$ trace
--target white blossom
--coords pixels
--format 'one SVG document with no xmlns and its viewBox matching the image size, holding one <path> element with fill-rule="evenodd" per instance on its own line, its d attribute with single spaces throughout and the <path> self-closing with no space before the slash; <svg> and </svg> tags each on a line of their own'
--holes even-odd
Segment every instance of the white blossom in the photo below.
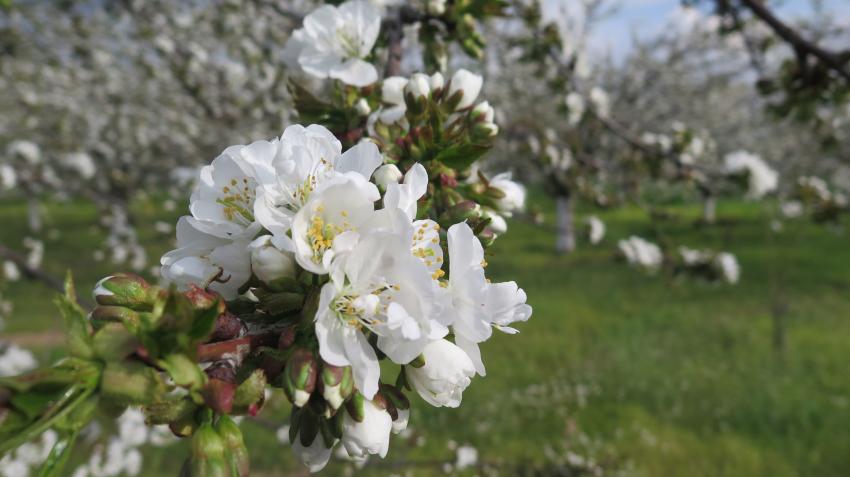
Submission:
<svg viewBox="0 0 850 477">
<path fill-rule="evenodd" d="M 357 422 L 346 412 L 343 418 L 343 433 L 341 441 L 347 452 L 351 457 L 360 458 L 370 455 L 378 455 L 383 458 L 387 455 L 392 427 L 392 418 L 386 410 L 380 408 L 370 400 L 366 400 L 363 405 L 364 415 L 362 422 Z"/>
<path fill-rule="evenodd" d="M 767 165 L 767 164 L 760 156 L 743 151 L 737 151 L 727 155 L 724 160 L 724 168 L 727 174 L 734 175 L 745 174 L 748 182 L 748 189 L 747 196 L 754 199 L 758 199 L 775 190 L 778 186 L 778 173 Z"/>
<path fill-rule="evenodd" d="M 628 239 L 620 240 L 618 244 L 619 250 L 630 264 L 643 268 L 649 271 L 657 271 L 660 267 L 663 260 L 663 256 L 659 247 L 637 236 L 632 236 Z"/>
<path fill-rule="evenodd" d="M 408 366 L 404 368 L 407 380 L 425 401 L 434 406 L 456 407 L 460 405 L 463 391 L 467 388 L 476 372 L 474 365 L 464 351 L 449 341 L 443 339 L 430 342 L 423 350 L 424 365 L 420 367 Z"/>
<path fill-rule="evenodd" d="M 319 78 L 333 78 L 354 86 L 366 86 L 378 80 L 378 73 L 374 65 L 364 60 L 371 52 L 379 33 L 381 22 L 380 10 L 366 0 L 350 0 L 337 6 L 323 5 L 304 17 L 303 27 L 295 31 L 287 42 L 283 58 L 291 65 L 298 67 L 305 72 Z"/>
<path fill-rule="evenodd" d="M 591 216 L 587 218 L 588 229 L 588 237 L 591 244 L 595 245 L 601 242 L 605 236 L 606 228 L 604 223 L 596 216 Z"/>
<path fill-rule="evenodd" d="M 449 87 L 448 96 L 451 97 L 459 93 L 460 99 L 456 107 L 458 111 L 472 106 L 479 94 L 483 84 L 483 77 L 479 75 L 470 72 L 464 69 L 460 69 L 452 76 Z"/>
</svg>

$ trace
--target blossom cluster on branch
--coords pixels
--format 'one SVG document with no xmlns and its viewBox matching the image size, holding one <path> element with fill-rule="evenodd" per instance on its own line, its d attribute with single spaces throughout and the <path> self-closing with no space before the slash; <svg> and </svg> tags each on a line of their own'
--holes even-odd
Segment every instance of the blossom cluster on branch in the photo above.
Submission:
<svg viewBox="0 0 850 477">
<path fill-rule="evenodd" d="M 192 438 L 191 452 L 182 469 L 184 476 L 248 475 L 248 451 L 232 416 L 255 415 L 262 410 L 268 388 L 281 388 L 292 405 L 289 434 L 295 454 L 312 472 L 323 468 L 338 445 L 354 460 L 388 453 L 391 434 L 407 428 L 413 391 L 433 407 L 458 407 L 474 376 L 486 374 L 480 346 L 496 331 L 515 334 L 514 324 L 528 320 L 532 312 L 523 290 L 514 282 L 491 282 L 486 276 L 485 249 L 507 230 L 505 218 L 524 206 L 525 189 L 507 173 L 488 176 L 476 165 L 498 134 L 493 107 L 486 101 L 477 102 L 484 78 L 462 68 L 446 79 L 440 71 L 379 79 L 374 49 L 383 25 L 379 10 L 364 0 L 353 0 L 337 6 L 323 6 L 306 16 L 283 50 L 288 62 L 303 74 L 331 83 L 317 93 L 292 81 L 290 88 L 301 124 L 288 125 L 279 137 L 228 147 L 199 171 L 187 214 L 176 225 L 177 248 L 161 257 L 163 286 L 152 285 L 134 274 L 114 274 L 100 281 L 93 292 L 96 306 L 88 315 L 77 304 L 71 280 L 59 304 L 68 325 L 68 358 L 24 375 L 0 379 L 0 454 L 52 428 L 60 433 L 42 473 L 56 476 L 80 431 L 100 411 L 140 406 L 149 425 L 167 425 L 176 436 Z M 500 2 L 456 2 L 444 10 L 429 7 L 425 15 L 448 22 L 473 13 L 498 14 Z M 41 392 L 52 397 L 42 409 L 25 406 Z M 472 30 L 455 25 L 456 41 L 468 41 Z M 400 6 L 403 22 L 412 12 Z"/>
</svg>

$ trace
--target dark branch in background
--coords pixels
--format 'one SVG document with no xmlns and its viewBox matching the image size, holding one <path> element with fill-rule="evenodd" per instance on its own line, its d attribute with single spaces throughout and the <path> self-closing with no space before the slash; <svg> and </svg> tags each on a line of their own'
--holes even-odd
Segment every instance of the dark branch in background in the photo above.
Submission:
<svg viewBox="0 0 850 477">
<path fill-rule="evenodd" d="M 40 268 L 30 266 L 25 256 L 9 248 L 4 245 L 0 244 L 0 258 L 13 262 L 23 274 L 27 278 L 39 281 L 52 289 L 64 294 L 64 281 L 52 275 Z M 89 307 L 90 303 L 84 298 L 80 300 L 82 306 Z"/>
<path fill-rule="evenodd" d="M 385 77 L 398 76 L 401 71 L 401 64 L 403 52 L 402 46 L 403 34 L 403 27 L 400 19 L 393 21 L 388 21 L 383 24 L 386 32 L 388 44 L 388 54 L 385 72 Z"/>
<path fill-rule="evenodd" d="M 746 6 L 753 14 L 764 22 L 781 38 L 792 46 L 797 54 L 803 57 L 809 55 L 815 57 L 824 65 L 838 74 L 850 83 L 850 70 L 846 67 L 849 58 L 847 54 L 828 51 L 817 44 L 804 38 L 780 19 L 760 0 L 740 0 L 742 5 Z"/>
</svg>

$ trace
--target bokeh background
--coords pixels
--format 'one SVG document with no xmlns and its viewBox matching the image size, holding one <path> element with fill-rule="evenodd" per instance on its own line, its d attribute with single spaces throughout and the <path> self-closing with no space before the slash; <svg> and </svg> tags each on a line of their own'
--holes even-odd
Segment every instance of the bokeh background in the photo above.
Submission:
<svg viewBox="0 0 850 477">
<path fill-rule="evenodd" d="M 759 2 L 809 43 L 839 57 L 843 66 L 832 70 L 800 45 L 791 45 L 751 10 L 723 11 L 721 2 L 549 0 L 541 2 L 536 23 L 508 17 L 480 25 L 488 43 L 480 60 L 456 51 L 449 69 L 464 67 L 485 74 L 484 98 L 496 107 L 501 139 L 482 166 L 485 171 L 510 170 L 527 188 L 526 211 L 508 219 L 508 230 L 487 253 L 493 281 L 515 280 L 526 290 L 535 314 L 517 336 L 497 336 L 482 346 L 489 373 L 466 390 L 461 409 L 437 409 L 415 403 L 409 431 L 395 438 L 388 458 L 356 465 L 338 458 L 324 472 L 329 475 L 439 475 L 838 476 L 850 474 L 850 258 L 846 194 L 850 193 L 850 81 L 839 72 L 850 71 L 850 7 L 842 0 Z M 63 333 L 53 301 L 57 281 L 70 269 L 82 291 L 113 271 L 128 269 L 157 281 L 159 256 L 174 246 L 174 223 L 186 210 L 195 172 L 228 145 L 277 136 L 285 126 L 298 121 L 287 86 L 291 78 L 281 56 L 286 38 L 315 3 L 268 0 L 149 1 L 0 1 L 0 308 L 2 349 L 19 346 L 44 364 L 62 355 Z M 273 396 L 263 414 L 242 421 L 257 476 L 304 475 L 285 440 L 286 402 Z M 706 271 L 663 266 L 654 272 L 628 265 L 618 243 L 634 234 L 657 244 L 674 263 L 680 246 L 733 253 L 740 267 L 740 279 L 731 284 Z M 757 197 L 724 171 L 724 158 L 738 150 L 757 155 L 779 175 L 775 189 Z M 181 465 L 185 442 L 142 445 L 142 476 L 171 475 Z M 75 453 L 70 470 L 86 462 L 117 429 L 106 420 Z M 423 68 L 415 31 L 406 32 L 404 72 Z M 604 223 L 604 237 L 589 239 L 590 216 Z M 688 148 L 696 136 L 702 144 L 698 152 Z"/>
</svg>

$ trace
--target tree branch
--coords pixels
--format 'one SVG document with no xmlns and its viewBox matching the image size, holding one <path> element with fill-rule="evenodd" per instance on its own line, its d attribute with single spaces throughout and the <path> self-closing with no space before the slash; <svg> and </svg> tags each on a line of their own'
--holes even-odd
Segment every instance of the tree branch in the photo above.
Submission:
<svg viewBox="0 0 850 477">
<path fill-rule="evenodd" d="M 812 56 L 816 58 L 823 64 L 834 71 L 850 83 L 850 71 L 846 67 L 847 61 L 843 59 L 838 54 L 825 50 L 817 44 L 804 38 L 780 19 L 764 5 L 763 0 L 740 0 L 742 4 L 748 8 L 755 15 L 769 26 L 778 36 L 791 45 L 797 52 Z"/>
</svg>

